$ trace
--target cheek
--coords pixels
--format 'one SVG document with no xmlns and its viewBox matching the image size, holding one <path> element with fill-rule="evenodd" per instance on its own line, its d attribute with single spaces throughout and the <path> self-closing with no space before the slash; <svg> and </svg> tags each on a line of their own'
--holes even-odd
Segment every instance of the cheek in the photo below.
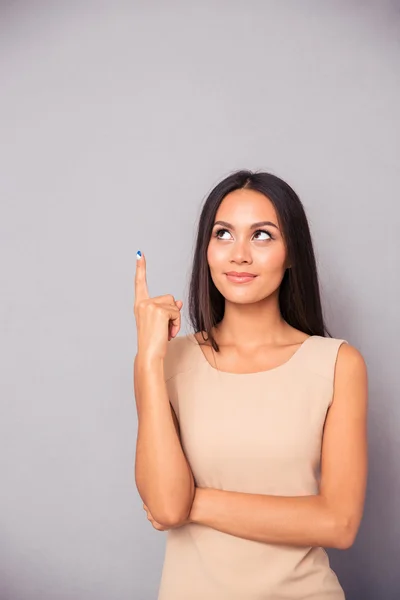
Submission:
<svg viewBox="0 0 400 600">
<path fill-rule="evenodd" d="M 221 245 L 219 246 L 210 242 L 207 252 L 207 259 L 209 264 L 211 268 L 216 265 L 226 260 L 227 249 Z"/>
<path fill-rule="evenodd" d="M 259 253 L 257 258 L 258 260 L 257 262 L 261 271 L 268 271 L 281 270 L 285 262 L 285 251 L 283 247 L 276 245 L 277 246 L 272 246 L 265 252 Z"/>
</svg>

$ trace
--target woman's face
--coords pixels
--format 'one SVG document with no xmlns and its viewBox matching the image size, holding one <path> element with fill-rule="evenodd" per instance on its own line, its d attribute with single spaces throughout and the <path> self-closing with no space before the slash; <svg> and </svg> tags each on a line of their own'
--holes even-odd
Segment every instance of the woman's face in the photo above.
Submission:
<svg viewBox="0 0 400 600">
<path fill-rule="evenodd" d="M 279 228 L 276 212 L 271 201 L 259 192 L 247 189 L 240 189 L 229 193 L 222 201 L 217 211 L 207 251 L 207 258 L 212 279 L 217 288 L 226 300 L 237 303 L 250 303 L 259 301 L 267 297 L 279 288 L 286 269 L 286 250 L 282 234 Z M 256 276 L 248 282 L 240 283 L 230 280 L 225 274 L 232 271 L 250 273 Z M 256 226 L 252 225 L 265 221 L 270 223 Z M 224 224 L 217 223 L 224 220 Z"/>
</svg>

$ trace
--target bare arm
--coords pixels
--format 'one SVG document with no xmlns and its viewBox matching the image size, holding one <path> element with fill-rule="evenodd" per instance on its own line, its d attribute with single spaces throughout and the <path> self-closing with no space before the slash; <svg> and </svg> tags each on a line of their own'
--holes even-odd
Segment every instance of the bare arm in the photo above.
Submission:
<svg viewBox="0 0 400 600">
<path fill-rule="evenodd" d="M 164 368 L 162 359 L 156 359 L 150 362 L 136 354 L 134 362 L 134 388 L 138 418 L 138 429 L 135 466 L 135 481 L 142 500 L 149 508 L 156 521 L 167 527 L 183 520 L 189 515 L 195 491 L 195 487 L 192 472 L 182 449 L 177 418 L 169 401 L 166 384 L 164 380 Z"/>
</svg>

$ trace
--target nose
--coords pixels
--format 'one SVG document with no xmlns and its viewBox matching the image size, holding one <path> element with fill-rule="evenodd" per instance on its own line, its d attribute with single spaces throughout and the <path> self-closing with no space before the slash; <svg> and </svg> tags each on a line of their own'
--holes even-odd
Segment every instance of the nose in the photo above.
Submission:
<svg viewBox="0 0 400 600">
<path fill-rule="evenodd" d="M 246 240 L 237 240 L 232 247 L 231 257 L 231 261 L 239 263 L 245 262 L 250 263 L 252 262 L 250 248 Z"/>
</svg>

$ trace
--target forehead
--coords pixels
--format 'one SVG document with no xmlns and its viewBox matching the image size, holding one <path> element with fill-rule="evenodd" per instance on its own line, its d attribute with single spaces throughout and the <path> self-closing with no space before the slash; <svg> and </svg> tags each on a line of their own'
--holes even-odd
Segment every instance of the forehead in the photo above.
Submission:
<svg viewBox="0 0 400 600">
<path fill-rule="evenodd" d="M 230 192 L 225 196 L 217 210 L 216 219 L 226 220 L 231 222 L 236 221 L 240 224 L 252 223 L 256 221 L 269 220 L 277 223 L 277 215 L 274 207 L 271 201 L 262 193 L 254 190 L 246 189 L 240 189 Z"/>
</svg>

